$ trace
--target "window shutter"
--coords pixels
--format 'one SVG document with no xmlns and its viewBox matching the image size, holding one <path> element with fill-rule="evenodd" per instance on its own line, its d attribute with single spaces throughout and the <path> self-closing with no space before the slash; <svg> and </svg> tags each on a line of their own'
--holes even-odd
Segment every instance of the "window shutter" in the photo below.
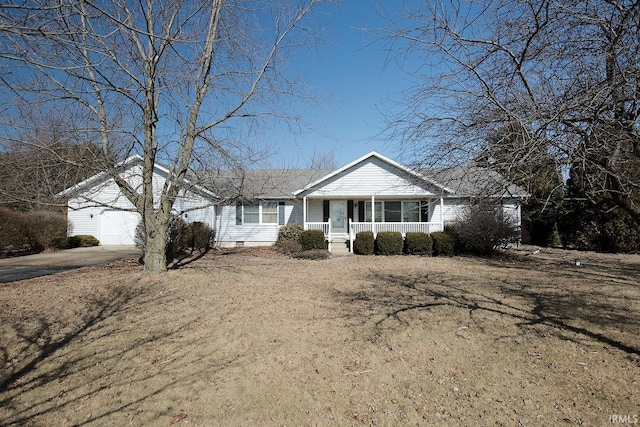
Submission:
<svg viewBox="0 0 640 427">
<path fill-rule="evenodd" d="M 279 202 L 278 207 L 278 224 L 281 225 L 285 225 L 285 202 Z"/>
<path fill-rule="evenodd" d="M 323 200 L 323 222 L 328 222 L 329 218 L 329 200 Z"/>
<path fill-rule="evenodd" d="M 363 201 L 359 201 L 358 204 L 358 222 L 364 222 L 365 220 L 365 202 Z"/>
<path fill-rule="evenodd" d="M 348 200 L 347 203 L 347 218 L 352 221 L 353 221 L 354 213 L 354 206 L 353 208 L 354 201 L 352 200 Z"/>
<path fill-rule="evenodd" d="M 421 222 L 428 222 L 429 210 L 429 203 L 427 200 L 423 200 L 421 204 Z"/>
<path fill-rule="evenodd" d="M 242 225 L 242 203 L 238 202 L 236 205 L 236 225 Z"/>
</svg>

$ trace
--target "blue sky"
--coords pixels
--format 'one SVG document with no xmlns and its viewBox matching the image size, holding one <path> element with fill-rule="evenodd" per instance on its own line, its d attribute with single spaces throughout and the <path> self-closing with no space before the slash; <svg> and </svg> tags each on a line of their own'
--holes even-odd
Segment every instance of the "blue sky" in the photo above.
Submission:
<svg viewBox="0 0 640 427">
<path fill-rule="evenodd" d="M 304 112 L 301 117 L 311 124 L 311 129 L 300 134 L 282 134 L 279 144 L 281 155 L 304 167 L 314 152 L 320 154 L 333 153 L 336 166 L 340 167 L 373 150 L 393 158 L 398 158 L 394 141 L 386 140 L 379 135 L 384 128 L 384 116 L 382 112 L 391 107 L 390 98 L 409 86 L 406 75 L 401 72 L 393 62 L 386 65 L 386 53 L 381 42 L 375 43 L 376 36 L 362 29 L 382 26 L 385 22 L 376 12 L 371 1 L 351 0 L 342 2 L 340 6 L 320 10 L 314 17 L 327 26 L 323 37 L 332 40 L 331 44 L 319 46 L 307 55 L 296 57 L 292 65 L 314 89 L 315 94 L 322 98 L 323 107 Z M 394 2 L 385 7 L 393 7 L 401 2 Z"/>
</svg>

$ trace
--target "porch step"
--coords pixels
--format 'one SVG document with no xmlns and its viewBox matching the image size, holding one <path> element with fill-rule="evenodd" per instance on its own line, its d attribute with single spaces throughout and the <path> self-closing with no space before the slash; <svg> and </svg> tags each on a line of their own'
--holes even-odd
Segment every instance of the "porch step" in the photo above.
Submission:
<svg viewBox="0 0 640 427">
<path fill-rule="evenodd" d="M 331 253 L 334 255 L 350 255 L 349 246 L 349 241 L 348 237 L 332 237 L 331 242 Z"/>
</svg>

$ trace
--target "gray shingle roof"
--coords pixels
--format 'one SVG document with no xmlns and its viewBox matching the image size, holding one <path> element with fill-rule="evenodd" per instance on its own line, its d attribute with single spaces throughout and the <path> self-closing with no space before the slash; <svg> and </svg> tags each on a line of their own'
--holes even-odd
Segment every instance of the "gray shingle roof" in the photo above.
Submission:
<svg viewBox="0 0 640 427">
<path fill-rule="evenodd" d="M 205 186 L 221 197 L 231 199 L 291 199 L 295 191 L 329 174 L 332 170 L 320 169 L 271 169 L 265 170 L 224 171 L 208 177 Z"/>
<path fill-rule="evenodd" d="M 333 172 L 333 170 L 321 169 L 272 169 L 268 170 L 247 170 L 235 172 L 219 172 L 207 179 L 205 186 L 220 197 L 231 199 L 288 199 L 293 198 L 293 193 Z M 469 166 L 446 169 L 431 169 L 417 171 L 423 176 L 453 191 L 443 195 L 453 197 L 527 197 L 526 191 L 505 179 L 498 172 L 475 166 Z"/>
<path fill-rule="evenodd" d="M 525 190 L 509 181 L 497 172 L 492 170 L 475 166 L 466 166 L 444 169 L 431 169 L 419 171 L 420 173 L 445 186 L 453 191 L 453 195 L 461 197 L 512 197 L 523 198 L 529 196 Z"/>
</svg>

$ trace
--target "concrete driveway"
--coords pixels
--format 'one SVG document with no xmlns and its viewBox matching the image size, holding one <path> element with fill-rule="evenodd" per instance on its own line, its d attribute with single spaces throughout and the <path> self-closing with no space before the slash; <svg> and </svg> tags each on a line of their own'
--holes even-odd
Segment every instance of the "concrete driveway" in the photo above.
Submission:
<svg viewBox="0 0 640 427">
<path fill-rule="evenodd" d="M 5 283 L 37 277 L 43 276 L 86 266 L 101 264 L 124 258 L 138 258 L 142 252 L 134 246 L 112 246 L 108 245 L 64 250 L 56 252 L 31 255 L 19 257 L 0 259 L 0 283 Z"/>
</svg>

